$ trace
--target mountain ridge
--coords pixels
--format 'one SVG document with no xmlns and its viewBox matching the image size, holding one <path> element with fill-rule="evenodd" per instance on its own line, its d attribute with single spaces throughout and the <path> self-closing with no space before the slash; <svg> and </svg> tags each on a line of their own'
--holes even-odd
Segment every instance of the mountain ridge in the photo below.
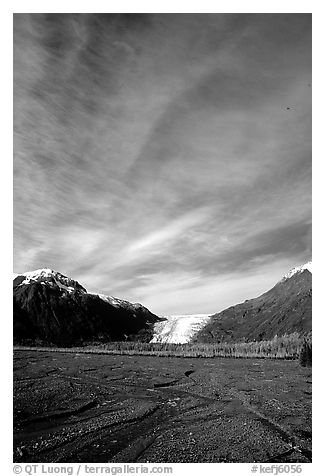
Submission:
<svg viewBox="0 0 325 476">
<path fill-rule="evenodd" d="M 50 268 L 41 268 L 36 270 L 14 275 L 14 342 L 33 341 L 54 345 L 72 345 L 96 341 L 102 342 L 114 340 L 137 340 L 155 343 L 215 342 L 270 339 L 277 335 L 294 332 L 305 333 L 311 331 L 312 262 L 310 261 L 289 271 L 269 290 L 257 297 L 232 306 L 214 314 L 171 315 L 159 317 L 139 303 L 133 303 L 112 296 L 87 291 L 80 283 Z"/>
<path fill-rule="evenodd" d="M 195 342 L 248 341 L 267 339 L 288 333 L 297 332 L 302 334 L 310 332 L 312 327 L 312 284 L 311 261 L 303 265 L 292 269 L 285 275 L 269 290 L 257 297 L 229 307 L 211 316 L 209 321 L 195 336 Z"/>
<path fill-rule="evenodd" d="M 133 303 L 108 296 L 90 293 L 78 282 L 60 273 L 49 268 L 42 268 L 34 271 L 16 275 L 13 281 L 14 343 L 34 343 L 56 345 L 78 345 L 88 342 L 105 342 L 115 340 L 137 340 L 149 342 L 153 335 L 153 325 L 161 319 L 139 303 Z"/>
</svg>

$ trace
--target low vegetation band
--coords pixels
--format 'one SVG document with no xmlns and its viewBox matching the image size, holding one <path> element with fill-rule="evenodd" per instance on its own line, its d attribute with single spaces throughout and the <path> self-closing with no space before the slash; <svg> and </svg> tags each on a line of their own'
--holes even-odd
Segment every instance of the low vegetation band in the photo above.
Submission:
<svg viewBox="0 0 325 476">
<path fill-rule="evenodd" d="M 63 352 L 74 352 L 108 354 L 125 355 L 147 355 L 152 356 L 175 357 L 210 358 L 218 357 L 241 358 L 262 358 L 285 359 L 293 360 L 301 358 L 302 352 L 305 356 L 307 347 L 311 351 L 311 333 L 302 336 L 297 333 L 280 336 L 276 336 L 271 340 L 265 340 L 259 341 L 230 343 L 224 342 L 208 344 L 202 343 L 189 343 L 185 344 L 165 343 L 146 343 L 131 341 L 133 342 L 111 342 L 103 344 L 99 343 L 88 344 L 84 346 L 61 348 L 55 347 L 15 346 L 15 350 L 29 350 Z"/>
</svg>

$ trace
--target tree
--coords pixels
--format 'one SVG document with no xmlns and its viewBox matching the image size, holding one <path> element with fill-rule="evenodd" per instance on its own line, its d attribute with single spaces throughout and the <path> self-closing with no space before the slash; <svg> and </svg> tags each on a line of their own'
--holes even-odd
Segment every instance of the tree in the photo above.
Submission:
<svg viewBox="0 0 325 476">
<path fill-rule="evenodd" d="M 303 343 L 302 350 L 301 348 L 299 359 L 300 365 L 304 367 L 311 367 L 312 365 L 312 347 L 311 343 L 307 342 L 306 338 Z"/>
</svg>

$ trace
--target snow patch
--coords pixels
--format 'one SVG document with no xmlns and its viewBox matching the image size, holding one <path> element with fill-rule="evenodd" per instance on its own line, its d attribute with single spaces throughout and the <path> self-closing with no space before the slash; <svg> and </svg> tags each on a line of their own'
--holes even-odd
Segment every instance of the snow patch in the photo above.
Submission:
<svg viewBox="0 0 325 476">
<path fill-rule="evenodd" d="M 111 296 L 98 293 L 88 293 L 99 297 L 104 301 L 107 302 L 115 307 L 130 308 L 130 307 L 134 308 L 134 309 L 143 307 L 141 304 L 137 303 L 133 303 Z"/>
<path fill-rule="evenodd" d="M 64 284 L 60 282 L 54 278 L 55 282 L 59 288 L 65 290 L 69 292 L 71 292 L 75 291 L 75 288 L 71 286 L 67 286 Z"/>
<path fill-rule="evenodd" d="M 124 301 L 118 299 L 112 296 L 110 296 L 102 294 L 94 293 L 90 293 L 99 297 L 104 301 L 107 302 L 115 307 L 121 307 Z"/>
<path fill-rule="evenodd" d="M 25 277 L 24 281 L 20 284 L 28 284 L 32 281 L 37 281 L 38 279 L 42 277 L 44 278 L 53 276 L 55 272 L 52 270 L 48 268 L 44 268 L 42 269 L 38 269 L 33 271 L 22 273 L 21 272 L 21 276 L 25 276 Z"/>
<path fill-rule="evenodd" d="M 308 270 L 311 274 L 312 272 L 312 261 L 309 261 L 303 265 L 296 267 L 292 268 L 286 275 L 285 274 L 281 280 L 281 282 L 282 282 L 292 277 L 293 275 L 301 273 L 305 270 Z"/>
</svg>

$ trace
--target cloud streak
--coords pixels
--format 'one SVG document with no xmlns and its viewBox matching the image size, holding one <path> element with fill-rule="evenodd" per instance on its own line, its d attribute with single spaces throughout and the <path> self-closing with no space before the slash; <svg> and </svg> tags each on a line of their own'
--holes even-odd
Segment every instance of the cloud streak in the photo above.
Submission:
<svg viewBox="0 0 325 476">
<path fill-rule="evenodd" d="M 311 258 L 311 17 L 304 14 L 133 14 L 14 14 L 14 272 L 47 266 L 70 275 L 89 289 L 144 303 L 158 313 L 213 312 L 223 306 L 263 291 L 291 267 Z"/>
</svg>

